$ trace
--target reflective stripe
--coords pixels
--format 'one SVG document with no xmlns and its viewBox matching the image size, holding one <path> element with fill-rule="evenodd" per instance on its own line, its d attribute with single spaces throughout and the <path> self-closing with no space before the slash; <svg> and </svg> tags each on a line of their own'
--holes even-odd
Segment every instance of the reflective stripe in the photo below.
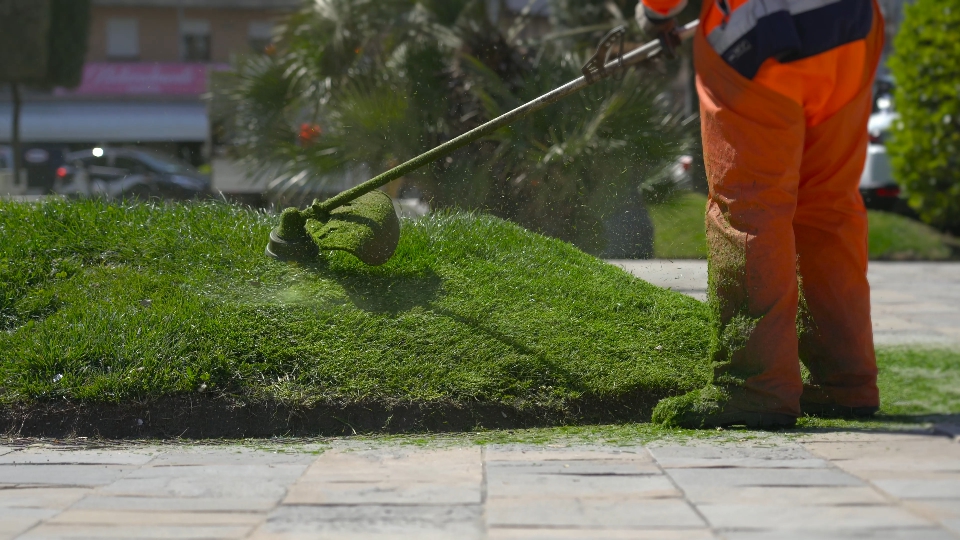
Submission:
<svg viewBox="0 0 960 540">
<path fill-rule="evenodd" d="M 752 80 L 765 61 L 772 58 L 782 63 L 801 60 L 867 37 L 873 24 L 873 0 L 748 0 L 731 12 L 724 23 L 709 30 L 707 40 L 717 53 L 740 74 Z"/>
<path fill-rule="evenodd" d="M 712 30 L 706 38 L 716 52 L 721 55 L 753 29 L 761 18 L 776 12 L 787 12 L 791 15 L 795 15 L 837 3 L 842 0 L 749 0 L 730 14 L 725 25 L 721 25 Z"/>
</svg>

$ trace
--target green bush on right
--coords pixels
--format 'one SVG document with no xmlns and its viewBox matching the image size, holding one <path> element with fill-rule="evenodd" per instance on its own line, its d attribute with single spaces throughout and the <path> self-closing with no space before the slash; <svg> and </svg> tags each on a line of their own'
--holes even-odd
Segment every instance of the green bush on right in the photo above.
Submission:
<svg viewBox="0 0 960 540">
<path fill-rule="evenodd" d="M 895 41 L 895 52 L 889 62 L 897 87 L 895 99 L 900 118 L 893 126 L 893 136 L 888 146 L 896 179 L 909 194 L 909 203 L 927 223 L 955 234 L 960 233 L 960 30 L 960 4 L 955 0 L 919 0 L 904 6 L 904 19 Z"/>
</svg>

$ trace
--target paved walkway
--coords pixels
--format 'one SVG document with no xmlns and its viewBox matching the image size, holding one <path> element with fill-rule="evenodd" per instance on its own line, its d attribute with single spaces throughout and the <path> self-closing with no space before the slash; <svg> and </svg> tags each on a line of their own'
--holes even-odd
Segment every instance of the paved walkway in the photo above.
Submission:
<svg viewBox="0 0 960 540">
<path fill-rule="evenodd" d="M 870 263 L 868 277 L 871 285 L 874 334 L 876 343 L 882 345 L 912 344 L 951 345 L 960 344 L 960 262 L 883 262 L 875 261 Z M 681 261 L 651 260 L 647 261 L 610 261 L 647 281 L 659 286 L 671 288 L 702 300 L 706 299 L 707 276 L 706 261 Z"/>
<path fill-rule="evenodd" d="M 574 539 L 802 539 L 865 538 L 915 540 L 960 538 L 960 443 L 947 436 L 919 433 L 825 433 L 794 436 L 772 435 L 751 443 L 630 446 L 625 447 L 492 445 L 425 448 L 384 443 L 365 446 L 346 440 L 290 452 L 230 446 L 172 446 L 73 450 L 47 446 L 0 449 L 0 538 L 45 539 L 116 538 L 248 538 L 268 540 L 321 539 Z"/>
</svg>

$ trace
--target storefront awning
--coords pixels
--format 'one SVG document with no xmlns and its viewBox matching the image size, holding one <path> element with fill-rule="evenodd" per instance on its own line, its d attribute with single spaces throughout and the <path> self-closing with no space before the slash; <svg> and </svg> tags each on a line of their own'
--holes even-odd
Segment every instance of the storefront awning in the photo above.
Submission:
<svg viewBox="0 0 960 540">
<path fill-rule="evenodd" d="M 206 106 L 202 103 L 163 102 L 149 103 L 114 103 L 71 101 L 29 102 L 23 105 L 21 115 L 21 139 L 25 142 L 82 143 L 207 142 L 210 129 Z M 0 143 L 9 143 L 11 137 L 12 103 L 0 103 Z"/>
</svg>

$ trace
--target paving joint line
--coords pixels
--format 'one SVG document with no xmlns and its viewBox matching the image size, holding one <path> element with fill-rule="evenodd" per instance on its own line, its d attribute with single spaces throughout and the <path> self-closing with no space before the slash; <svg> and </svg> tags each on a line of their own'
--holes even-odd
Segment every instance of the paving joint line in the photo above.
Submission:
<svg viewBox="0 0 960 540">
<path fill-rule="evenodd" d="M 262 519 L 256 525 L 252 526 L 243 538 L 250 538 L 254 535 L 268 522 L 270 515 L 279 509 L 280 507 L 285 506 L 283 502 L 289 493 L 290 487 L 298 483 L 307 473 L 311 467 L 322 457 L 325 452 L 321 452 L 320 454 L 315 456 L 313 460 L 306 465 L 300 475 L 287 485 L 283 486 L 283 493 L 277 498 L 275 503 L 267 510 L 250 512 L 256 514 L 261 515 Z M 228 513 L 236 513 L 236 511 L 229 510 Z M 285 505 L 288 506 L 299 506 L 297 505 Z M 311 505 L 302 505 L 306 507 Z"/>
<path fill-rule="evenodd" d="M 481 445 L 480 449 L 481 471 L 480 500 L 480 515 L 481 521 L 480 525 L 482 538 L 487 538 L 489 535 L 488 518 L 487 513 L 488 491 L 487 452 L 487 445 Z"/>
<path fill-rule="evenodd" d="M 700 510 L 688 497 L 686 493 L 676 481 L 659 462 L 655 455 L 651 452 L 647 446 L 642 446 L 648 455 L 652 459 L 654 464 L 657 468 L 669 481 L 681 495 L 683 500 L 688 506 L 703 522 L 714 538 L 721 538 L 721 536 L 704 514 Z"/>
</svg>

